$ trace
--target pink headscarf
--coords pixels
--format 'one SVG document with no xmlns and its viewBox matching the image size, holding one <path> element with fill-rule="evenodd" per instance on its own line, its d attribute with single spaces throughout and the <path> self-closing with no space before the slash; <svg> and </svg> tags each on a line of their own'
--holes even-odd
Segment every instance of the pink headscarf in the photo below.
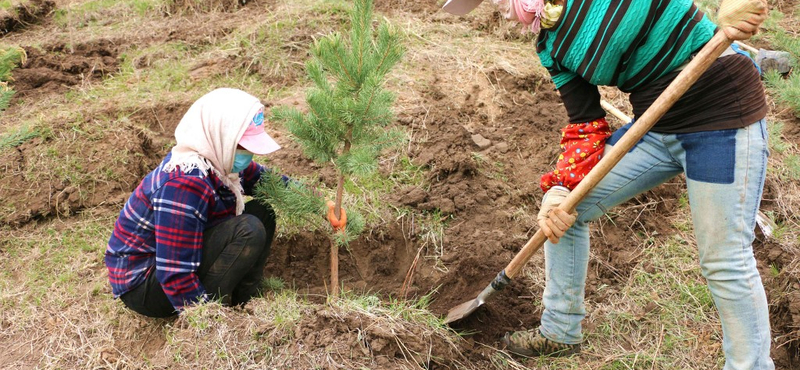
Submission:
<svg viewBox="0 0 800 370">
<path fill-rule="evenodd" d="M 538 33 L 540 30 L 541 24 L 540 20 L 544 9 L 544 0 L 510 0 L 515 9 L 518 19 L 523 25 L 523 33 L 527 30 L 534 33 Z"/>
<path fill-rule="evenodd" d="M 172 155 L 170 161 L 164 166 L 163 171 L 172 172 L 178 168 L 186 174 L 197 168 L 205 176 L 210 171 L 216 174 L 223 184 L 231 190 L 236 197 L 236 215 L 241 214 L 244 208 L 243 190 L 238 173 L 231 173 L 237 145 L 256 113 L 264 108 L 259 99 L 243 91 L 229 88 L 219 88 L 208 93 L 195 101 L 182 118 L 175 131 L 176 144 L 171 151 Z"/>
<path fill-rule="evenodd" d="M 544 0 L 492 0 L 498 7 L 506 11 L 505 15 L 507 19 L 517 21 L 523 24 L 523 33 L 527 32 L 538 33 L 541 27 L 541 19 L 544 9 Z"/>
</svg>

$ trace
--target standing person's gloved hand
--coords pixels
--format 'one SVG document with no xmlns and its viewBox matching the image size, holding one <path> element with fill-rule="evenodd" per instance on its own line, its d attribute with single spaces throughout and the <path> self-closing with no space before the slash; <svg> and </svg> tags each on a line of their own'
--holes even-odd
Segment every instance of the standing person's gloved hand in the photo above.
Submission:
<svg viewBox="0 0 800 370">
<path fill-rule="evenodd" d="M 723 0 L 718 11 L 717 16 L 719 25 L 730 40 L 745 40 L 756 34 L 760 25 L 766 20 L 768 12 L 768 8 L 765 0 Z"/>
<path fill-rule="evenodd" d="M 567 230 L 576 221 L 576 214 L 570 214 L 558 207 L 570 193 L 570 190 L 561 186 L 555 186 L 548 190 L 542 199 L 542 203 L 537 218 L 540 228 L 552 243 L 557 243 Z"/>
<path fill-rule="evenodd" d="M 327 218 L 330 223 L 332 227 L 335 231 L 340 231 L 346 228 L 347 219 L 346 212 L 344 207 L 340 207 L 340 216 L 342 217 L 337 218 L 334 209 L 336 204 L 332 201 L 328 200 L 327 203 L 328 210 L 327 214 Z"/>
</svg>

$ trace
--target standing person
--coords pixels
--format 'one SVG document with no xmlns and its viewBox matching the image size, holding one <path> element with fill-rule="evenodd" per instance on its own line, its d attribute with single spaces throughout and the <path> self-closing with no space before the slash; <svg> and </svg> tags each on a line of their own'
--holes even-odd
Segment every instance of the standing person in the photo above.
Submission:
<svg viewBox="0 0 800 370">
<path fill-rule="evenodd" d="M 767 303 L 751 246 L 754 239 L 755 218 L 762 193 L 768 155 L 765 122 L 767 107 L 759 74 L 751 59 L 729 48 L 588 195 L 577 207 L 577 217 L 557 208 L 602 156 L 605 146 L 613 146 L 631 124 L 611 133 L 600 103 L 599 85 L 615 86 L 628 93 L 637 118 L 649 107 L 699 49 L 711 39 L 717 28 L 690 0 L 637 1 L 585 0 L 493 0 L 507 19 L 522 23 L 524 29 L 539 34 L 535 45 L 541 62 L 548 70 L 566 108 L 570 123 L 562 130 L 561 145 L 562 152 L 553 171 L 542 176 L 540 186 L 545 192 L 538 217 L 539 225 L 549 240 L 545 243 L 546 285 L 543 297 L 544 310 L 538 330 L 511 332 L 502 339 L 510 352 L 523 355 L 566 355 L 579 353 L 582 340 L 581 321 L 585 316 L 584 293 L 589 254 L 589 222 L 599 218 L 609 209 L 676 176 L 685 173 L 701 267 L 720 316 L 723 330 L 723 348 L 726 358 L 725 369 L 774 369 L 770 354 L 770 332 Z M 730 40 L 744 40 L 755 34 L 766 17 L 767 6 L 759 0 L 723 0 L 718 15 L 720 26 Z M 478 6 L 483 0 L 449 0 L 442 9 L 461 16 Z"/>
<path fill-rule="evenodd" d="M 105 259 L 114 296 L 135 312 L 152 317 L 166 317 L 175 315 L 189 305 L 217 299 L 226 305 L 244 305 L 259 292 L 263 272 L 275 231 L 275 214 L 270 207 L 254 201 L 244 202 L 244 195 L 250 195 L 266 168 L 252 160 L 254 154 L 266 155 L 281 148 L 264 130 L 264 107 L 257 98 L 241 90 L 222 88 L 210 92 L 193 103 L 175 130 L 176 144 L 158 167 L 146 176 L 131 195 L 119 215 L 105 253 Z M 343 228 L 346 217 L 343 212 L 341 222 L 329 210 L 328 219 L 336 229 Z"/>
</svg>

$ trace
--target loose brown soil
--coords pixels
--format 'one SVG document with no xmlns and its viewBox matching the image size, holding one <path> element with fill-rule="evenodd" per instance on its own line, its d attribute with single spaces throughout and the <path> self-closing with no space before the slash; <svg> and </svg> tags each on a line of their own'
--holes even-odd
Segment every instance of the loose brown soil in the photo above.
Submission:
<svg viewBox="0 0 800 370">
<path fill-rule="evenodd" d="M 99 81 L 108 76 L 118 71 L 118 53 L 113 41 L 101 39 L 86 44 L 72 45 L 61 44 L 46 46 L 42 48 L 26 47 L 27 62 L 13 71 L 13 78 L 16 95 L 15 99 L 36 99 L 38 94 L 60 94 L 72 87 Z"/>
<path fill-rule="evenodd" d="M 413 108 L 397 112 L 397 125 L 421 134 L 410 144 L 409 158 L 425 170 L 426 186 L 399 188 L 389 196 L 393 205 L 419 212 L 439 212 L 450 219 L 444 232 L 441 258 L 425 258 L 436 253 L 411 220 L 404 218 L 377 226 L 340 253 L 340 278 L 347 289 L 410 299 L 435 291 L 430 309 L 441 316 L 461 302 L 474 298 L 523 246 L 536 227 L 533 217 L 541 197 L 537 177 L 550 169 L 559 149 L 555 144 L 566 115 L 552 84 L 538 75 L 514 76 L 500 68 L 483 71 L 486 78 L 474 81 L 465 94 L 453 93 L 434 72 L 402 95 L 422 97 Z M 82 125 L 95 124 L 98 116 L 111 120 L 122 113 L 127 119 L 117 127 L 99 131 L 93 143 L 68 142 L 59 135 L 75 128 L 53 121 L 55 135 L 30 141 L 0 154 L 0 197 L 13 212 L 0 215 L 3 226 L 23 227 L 32 221 L 72 215 L 79 211 L 117 212 L 140 179 L 166 155 L 176 125 L 192 101 L 151 101 L 131 113 L 110 106 L 99 112 L 88 112 Z M 34 99 L 55 98 L 118 73 L 121 54 L 126 50 L 169 39 L 196 43 L 230 32 L 237 21 L 229 19 L 219 28 L 197 21 L 214 15 L 193 14 L 192 24 L 165 21 L 167 27 L 130 38 L 99 38 L 72 45 L 62 42 L 23 45 L 28 55 L 27 63 L 14 71 L 15 100 L 7 115 Z M 674 215 L 685 182 L 678 178 L 624 204 L 609 220 L 598 222 L 592 230 L 593 242 L 586 297 L 589 302 L 604 303 L 608 289 L 626 282 L 635 266 L 644 263 L 641 239 L 636 235 L 649 235 L 657 240 L 668 233 L 671 226 L 662 221 Z M 542 277 L 522 276 L 478 311 L 453 327 L 468 332 L 468 341 L 456 347 L 436 346 L 432 368 L 485 364 L 489 356 L 479 343 L 495 346 L 503 332 L 536 327 L 541 314 Z M 769 297 L 772 326 L 776 340 L 773 354 L 780 369 L 800 367 L 800 289 L 797 260 L 788 248 L 759 235 L 754 246 Z M 383 332 L 366 317 L 337 317 L 329 311 L 313 312 L 295 331 L 296 344 L 314 348 L 367 351 L 378 368 L 398 368 L 394 361 L 404 355 L 394 334 Z M 305 232 L 276 239 L 266 272 L 307 293 L 312 301 L 327 292 L 329 243 L 323 235 Z M 42 145 L 65 155 L 85 154 L 87 173 L 98 173 L 114 165 L 104 162 L 108 151 L 126 152 L 130 162 L 115 180 L 76 185 L 63 178 L 30 173 Z M 275 135 L 285 148 L 268 159 L 287 173 L 305 175 L 319 172 L 319 167 L 301 156 L 297 146 L 279 134 Z M 437 12 L 436 2 L 376 1 L 377 12 L 406 11 L 424 17 Z M 287 59 L 301 64 L 313 39 L 311 30 L 300 30 L 285 49 Z M 199 78 L 241 66 L 241 60 L 226 57 L 192 67 Z M 781 183 L 771 178 L 765 187 L 764 210 L 774 210 Z M 800 144 L 800 119 L 782 115 L 787 122 L 784 134 L 789 141 Z M 132 346 L 152 358 L 163 348 L 163 337 L 154 331 L 146 347 Z M 9 32 L 24 32 L 19 26 L 36 18 L 31 14 L 0 20 Z M 426 348 L 422 334 L 410 331 L 399 338 L 414 351 Z M 256 68 L 251 71 L 279 84 L 297 83 L 298 74 L 277 76 Z M 365 329 L 362 347 L 345 348 L 341 343 L 359 343 L 355 330 Z M 334 180 L 330 173 L 322 172 L 320 178 L 331 187 Z M 52 8 L 53 2 L 43 1 L 37 9 Z M 490 142 L 481 148 L 475 134 Z M 142 342 L 131 338 L 115 346 Z M 770 265 L 785 273 L 769 274 Z M 285 100 L 264 102 L 268 105 L 285 104 Z M 263 7 L 250 6 L 251 12 L 264 11 Z M 104 270 L 98 268 L 96 278 L 103 279 Z M 138 66 L 145 69 L 149 62 L 143 59 Z M 540 255 L 530 263 L 541 263 Z M 494 90 L 489 99 L 484 92 Z"/>
<path fill-rule="evenodd" d="M 37 23 L 48 15 L 53 9 L 55 5 L 54 1 L 48 0 L 31 0 L 31 1 L 21 3 L 9 11 L 5 10 L 0 10 L 0 38 L 6 34 L 20 30 L 31 24 Z"/>
</svg>

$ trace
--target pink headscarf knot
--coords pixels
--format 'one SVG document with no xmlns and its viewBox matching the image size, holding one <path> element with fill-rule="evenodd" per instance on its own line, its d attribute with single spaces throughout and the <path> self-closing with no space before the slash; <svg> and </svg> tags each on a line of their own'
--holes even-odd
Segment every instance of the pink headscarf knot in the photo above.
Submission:
<svg viewBox="0 0 800 370">
<path fill-rule="evenodd" d="M 523 24 L 523 33 L 527 32 L 538 33 L 541 27 L 541 18 L 544 8 L 544 0 L 509 0 L 510 4 L 513 8 L 519 22 Z"/>
</svg>

